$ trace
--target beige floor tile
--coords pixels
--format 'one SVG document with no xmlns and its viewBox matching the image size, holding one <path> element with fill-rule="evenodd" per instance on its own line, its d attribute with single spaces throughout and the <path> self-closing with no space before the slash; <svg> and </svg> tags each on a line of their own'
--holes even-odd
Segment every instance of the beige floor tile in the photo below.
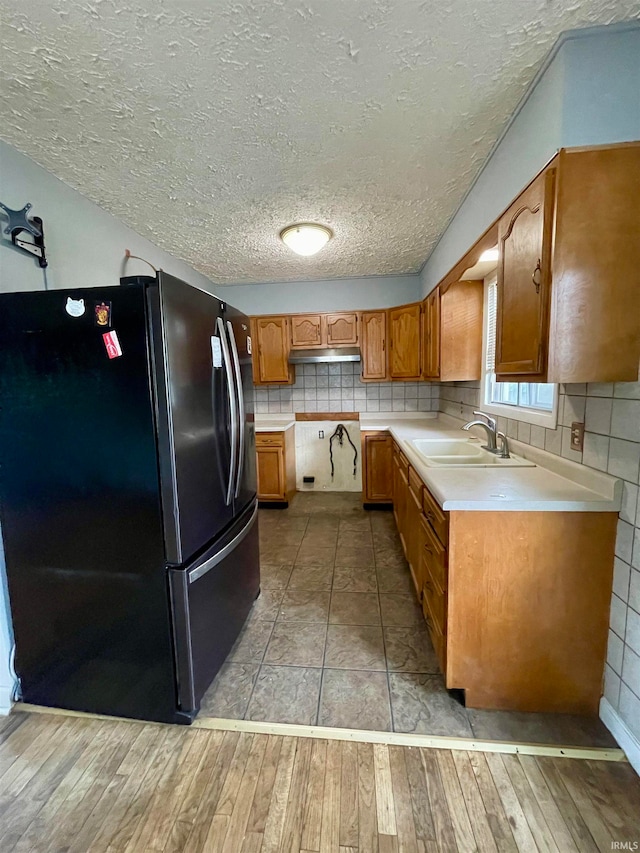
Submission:
<svg viewBox="0 0 640 853">
<path fill-rule="evenodd" d="M 386 666 L 382 631 L 380 627 L 364 626 L 358 626 L 328 625 L 324 666 L 339 669 L 384 670 Z"/>
<path fill-rule="evenodd" d="M 347 592 L 377 592 L 377 577 L 374 569 L 370 567 L 351 567 L 339 566 L 334 569 L 333 580 L 333 590 Z"/>
<path fill-rule="evenodd" d="M 327 629 L 325 624 L 316 623 L 278 622 L 275 627 L 270 639 L 264 658 L 264 663 L 278 665 L 322 667 L 323 663 Z"/>
<path fill-rule="evenodd" d="M 404 561 L 402 565 L 390 566 L 376 567 L 376 572 L 378 587 L 380 593 L 390 593 L 413 594 L 413 586 L 408 565 Z"/>
<path fill-rule="evenodd" d="M 375 566 L 373 549 L 365 547 L 342 547 L 336 549 L 335 562 L 336 566 L 373 567 Z"/>
<path fill-rule="evenodd" d="M 400 594 L 380 593 L 380 604 L 382 616 L 382 623 L 384 626 L 407 627 L 424 627 L 424 617 L 421 609 L 418 604 L 417 599 L 415 594 Z"/>
<path fill-rule="evenodd" d="M 271 564 L 265 561 L 261 554 L 260 576 L 261 574 L 261 589 L 280 589 L 284 590 L 288 584 L 293 568 L 293 564 Z"/>
<path fill-rule="evenodd" d="M 329 547 L 301 547 L 295 559 L 295 566 L 305 566 L 309 567 L 316 566 L 334 566 L 335 547 L 331 546 Z"/>
<path fill-rule="evenodd" d="M 245 626 L 226 660 L 236 663 L 261 663 L 274 626 L 274 622 L 258 621 L 250 620 Z"/>
<path fill-rule="evenodd" d="M 473 737 L 466 709 L 446 690 L 442 675 L 400 672 L 389 674 L 394 731 L 402 732 L 455 737 Z"/>
<path fill-rule="evenodd" d="M 377 593 L 343 592 L 333 590 L 328 622 L 335 624 L 354 625 L 381 625 L 380 610 Z"/>
<path fill-rule="evenodd" d="M 422 629 L 402 627 L 384 627 L 383 631 L 388 670 L 423 673 L 439 673 L 438 661 L 426 628 Z"/>
<path fill-rule="evenodd" d="M 381 731 L 391 731 L 389 692 L 385 673 L 324 669 L 318 724 L 326 726 Z"/>
<path fill-rule="evenodd" d="M 295 565 L 289 580 L 288 588 L 313 591 L 328 591 L 331 589 L 334 569 L 332 563 L 313 566 L 305 565 Z"/>
<path fill-rule="evenodd" d="M 201 702 L 200 717 L 216 717 L 230 719 L 243 719 L 248 706 L 258 672 L 260 668 L 258 664 L 246 664 L 226 663 L 222 668 L 205 694 Z"/>
<path fill-rule="evenodd" d="M 286 590 L 278 616 L 279 621 L 312 622 L 327 622 L 328 618 L 330 598 L 330 593 L 326 592 L 301 590 Z"/>
<path fill-rule="evenodd" d="M 317 712 L 322 670 L 318 668 L 311 668 L 263 665 L 259 672 L 245 717 L 249 720 L 275 722 L 306 725 L 315 725 L 317 720 Z"/>
<path fill-rule="evenodd" d="M 274 622 L 276 620 L 280 606 L 284 593 L 284 589 L 275 589 L 261 588 L 260 594 L 254 603 L 250 615 L 250 619 L 254 620 Z"/>
</svg>

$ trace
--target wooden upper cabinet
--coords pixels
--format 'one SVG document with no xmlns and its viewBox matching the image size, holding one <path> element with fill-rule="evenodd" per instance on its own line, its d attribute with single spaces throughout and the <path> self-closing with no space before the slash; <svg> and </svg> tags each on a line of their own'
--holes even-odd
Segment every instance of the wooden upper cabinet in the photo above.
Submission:
<svg viewBox="0 0 640 853">
<path fill-rule="evenodd" d="M 423 375 L 425 379 L 440 379 L 440 291 L 437 287 L 425 300 L 423 315 Z"/>
<path fill-rule="evenodd" d="M 390 344 L 389 361 L 389 375 L 391 379 L 408 380 L 417 380 L 421 378 L 421 303 L 415 303 L 388 310 L 389 322 Z"/>
<path fill-rule="evenodd" d="M 362 363 L 362 379 L 372 381 L 384 381 L 387 377 L 387 311 L 372 311 L 361 313 L 360 344 Z"/>
<path fill-rule="evenodd" d="M 624 382 L 637 380 L 640 352 L 640 142 L 583 150 L 562 150 L 557 158 L 557 176 L 555 230 L 553 243 L 552 290 L 548 382 Z"/>
<path fill-rule="evenodd" d="M 351 346 L 358 344 L 358 315 L 355 311 L 350 313 L 335 313 L 325 315 L 326 346 L 330 347 Z"/>
<path fill-rule="evenodd" d="M 289 323 L 287 317 L 276 317 L 265 316 L 251 318 L 254 384 L 258 385 L 275 383 L 282 384 L 291 384 L 295 378 L 294 368 L 288 361 L 290 345 L 289 340 Z"/>
<path fill-rule="evenodd" d="M 551 245 L 554 199 L 555 169 L 551 168 L 542 173 L 511 206 L 501 218 L 498 225 L 499 262 L 497 273 L 498 303 L 496 333 L 496 374 L 506 377 L 512 375 L 545 380 L 551 269 Z"/>
<path fill-rule="evenodd" d="M 482 362 L 483 308 L 484 284 L 482 280 L 463 280 L 450 285 L 440 297 L 440 380 L 445 382 L 479 380 L 481 376 Z"/>
<path fill-rule="evenodd" d="M 308 315 L 293 315 L 290 317 L 291 325 L 291 348 L 318 348 L 324 346 L 323 324 L 323 315 L 319 314 L 310 314 Z"/>
</svg>

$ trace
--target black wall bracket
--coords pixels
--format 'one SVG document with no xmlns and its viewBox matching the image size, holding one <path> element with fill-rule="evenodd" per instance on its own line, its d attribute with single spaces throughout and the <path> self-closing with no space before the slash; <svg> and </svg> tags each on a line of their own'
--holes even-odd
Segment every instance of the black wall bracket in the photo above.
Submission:
<svg viewBox="0 0 640 853">
<path fill-rule="evenodd" d="M 45 252 L 43 225 L 41 217 L 30 217 L 26 216 L 32 206 L 29 202 L 20 210 L 12 210 L 0 201 L 0 208 L 7 216 L 9 221 L 3 233 L 10 235 L 12 243 L 20 249 L 37 257 L 41 268 L 46 268 L 48 264 Z M 28 241 L 19 237 L 24 231 L 33 237 L 33 241 Z"/>
</svg>

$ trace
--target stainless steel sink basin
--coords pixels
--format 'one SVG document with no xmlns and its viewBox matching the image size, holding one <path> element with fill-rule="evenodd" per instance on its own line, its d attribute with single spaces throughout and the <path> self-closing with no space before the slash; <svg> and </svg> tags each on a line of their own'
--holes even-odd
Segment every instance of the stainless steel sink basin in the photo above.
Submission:
<svg viewBox="0 0 640 853">
<path fill-rule="evenodd" d="M 505 459 L 484 449 L 476 439 L 416 439 L 408 442 L 428 466 L 441 467 L 535 467 L 534 463 L 520 457 L 511 454 L 510 458 Z"/>
</svg>

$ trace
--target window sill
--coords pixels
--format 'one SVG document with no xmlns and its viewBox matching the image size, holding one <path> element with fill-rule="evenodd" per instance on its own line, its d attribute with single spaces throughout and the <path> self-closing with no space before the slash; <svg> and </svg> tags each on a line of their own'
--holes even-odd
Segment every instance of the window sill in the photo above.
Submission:
<svg viewBox="0 0 640 853">
<path fill-rule="evenodd" d="M 547 412 L 536 409 L 491 403 L 483 403 L 482 410 L 490 414 L 552 429 L 556 428 L 558 419 L 557 414 L 557 393 L 553 410 Z"/>
</svg>

